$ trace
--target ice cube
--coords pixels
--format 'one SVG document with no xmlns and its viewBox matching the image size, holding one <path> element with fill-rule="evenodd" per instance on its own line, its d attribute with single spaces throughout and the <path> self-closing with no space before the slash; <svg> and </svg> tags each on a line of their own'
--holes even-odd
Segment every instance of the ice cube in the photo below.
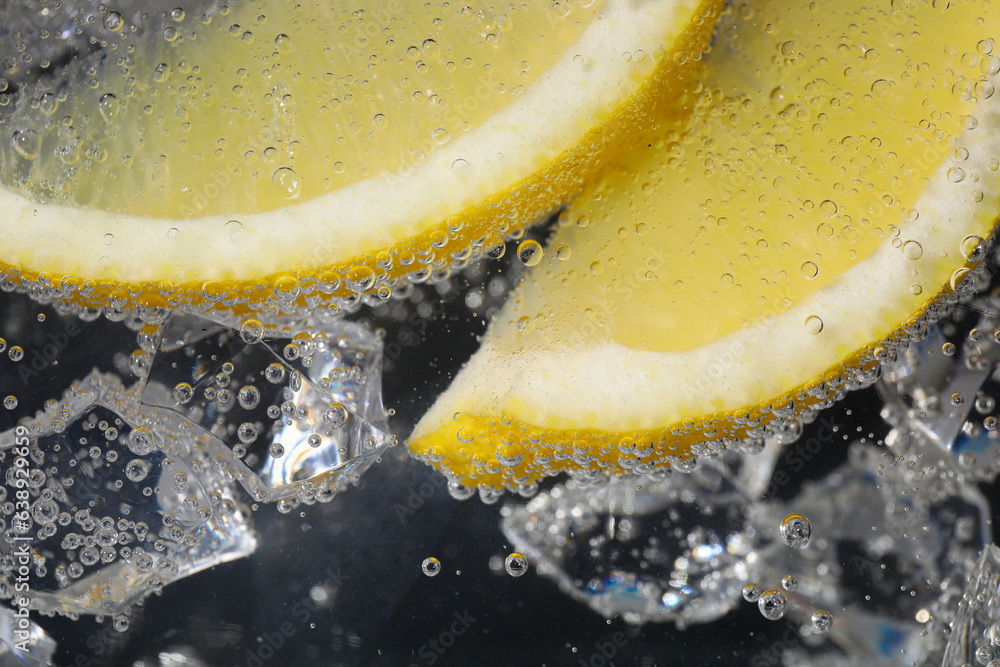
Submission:
<svg viewBox="0 0 1000 667">
<path fill-rule="evenodd" d="M 960 667 L 967 664 L 982 664 L 979 656 L 990 655 L 987 661 L 1000 658 L 1000 603 L 1000 548 L 990 543 L 983 548 L 967 582 L 952 623 L 950 636 L 944 651 L 942 667 Z"/>
<path fill-rule="evenodd" d="M 191 436 L 205 447 L 214 461 L 241 482 L 256 501 L 271 501 L 294 497 L 310 497 L 319 489 L 335 489 L 355 480 L 393 442 L 381 400 L 381 341 L 361 325 L 340 320 L 327 332 L 304 333 L 285 339 L 246 337 L 242 332 L 190 315 L 175 315 L 164 327 L 142 391 L 142 403 L 170 410 L 194 425 Z"/>
<path fill-rule="evenodd" d="M 954 483 L 948 493 L 927 494 L 924 489 L 933 485 L 934 471 L 912 470 L 908 460 L 898 460 L 887 450 L 869 444 L 853 443 L 848 462 L 819 481 L 806 484 L 799 496 L 787 502 L 760 506 L 750 514 L 761 538 L 773 540 L 757 553 L 765 581 L 756 582 L 762 587 L 772 587 L 788 574 L 798 579 L 797 590 L 788 593 L 788 618 L 806 627 L 817 608 L 829 611 L 835 617 L 832 629 L 824 634 L 867 666 L 921 663 L 936 647 L 937 638 L 927 631 L 943 587 L 964 575 L 963 564 L 991 540 L 988 503 L 974 487 Z M 810 544 L 802 549 L 791 549 L 777 537 L 782 518 L 792 511 L 807 517 L 812 525 Z"/>
<path fill-rule="evenodd" d="M 0 489 L 0 599 L 12 599 L 16 583 L 24 578 L 30 586 L 30 608 L 63 613 L 121 614 L 133 603 L 172 581 L 211 566 L 248 555 L 256 548 L 256 537 L 249 523 L 248 511 L 236 501 L 233 487 L 213 471 L 207 459 L 185 444 L 185 435 L 172 429 L 153 411 L 143 410 L 116 377 L 95 372 L 71 388 L 27 426 L 21 425 L 0 434 L 0 466 L 5 472 Z"/>
<path fill-rule="evenodd" d="M 720 463 L 706 461 L 689 474 L 622 476 L 597 485 L 571 481 L 540 494 L 525 505 L 506 509 L 503 529 L 518 551 L 524 552 L 540 573 L 555 580 L 563 591 L 609 618 L 620 614 L 631 623 L 672 621 L 681 626 L 718 619 L 740 603 L 743 584 L 751 570 L 745 559 L 755 545 L 754 532 L 746 517 L 748 500 L 735 485 L 728 469 Z"/>
</svg>

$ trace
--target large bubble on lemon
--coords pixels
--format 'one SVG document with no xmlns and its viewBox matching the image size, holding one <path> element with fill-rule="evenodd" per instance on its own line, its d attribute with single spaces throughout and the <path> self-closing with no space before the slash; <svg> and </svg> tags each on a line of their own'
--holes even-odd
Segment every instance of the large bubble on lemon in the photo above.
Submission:
<svg viewBox="0 0 1000 667">
<path fill-rule="evenodd" d="M 573 202 L 551 244 L 572 249 L 568 258 L 543 261 L 496 319 L 481 349 L 417 428 L 413 449 L 466 483 L 513 486 L 564 470 L 639 471 L 782 431 L 794 432 L 804 411 L 824 407 L 844 390 L 874 379 L 875 367 L 901 343 L 900 325 L 926 308 L 943 289 L 965 289 L 997 216 L 1000 145 L 995 49 L 1000 16 L 985 3 L 781 3 L 765 1 L 731 5 L 698 76 L 690 120 L 656 127 Z"/>
</svg>

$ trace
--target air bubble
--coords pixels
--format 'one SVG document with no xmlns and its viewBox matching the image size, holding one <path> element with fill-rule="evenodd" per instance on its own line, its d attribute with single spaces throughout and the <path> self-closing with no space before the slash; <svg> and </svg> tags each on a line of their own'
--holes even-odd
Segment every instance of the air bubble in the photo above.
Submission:
<svg viewBox="0 0 1000 667">
<path fill-rule="evenodd" d="M 421 569 L 424 574 L 429 577 L 437 576 L 441 571 L 441 563 L 436 557 L 427 557 L 421 564 Z"/>
<path fill-rule="evenodd" d="M 813 262 L 807 261 L 802 264 L 800 268 L 802 273 L 805 278 L 810 280 L 816 278 L 819 270 L 817 265 Z"/>
<path fill-rule="evenodd" d="M 348 422 L 348 411 L 344 406 L 338 403 L 333 403 L 327 407 L 323 414 L 323 421 L 332 428 L 341 428 Z"/>
<path fill-rule="evenodd" d="M 250 385 L 246 385 L 240 389 L 237 395 L 237 399 L 240 406 L 246 410 L 252 410 L 259 404 L 260 398 L 260 394 L 257 388 Z"/>
<path fill-rule="evenodd" d="M 237 432 L 238 439 L 245 444 L 250 444 L 256 441 L 258 434 L 258 429 L 253 423 L 245 422 L 238 427 Z"/>
<path fill-rule="evenodd" d="M 436 59 L 440 57 L 440 47 L 436 41 L 432 39 L 425 39 L 421 45 L 421 50 L 424 56 L 432 59 Z"/>
<path fill-rule="evenodd" d="M 438 146 L 443 145 L 449 141 L 451 137 L 449 132 L 443 128 L 438 128 L 433 130 L 431 134 L 432 141 Z"/>
<path fill-rule="evenodd" d="M 759 600 L 761 593 L 759 587 L 755 584 L 751 583 L 743 587 L 742 591 L 742 595 L 745 601 L 753 603 Z"/>
<path fill-rule="evenodd" d="M 811 623 L 813 630 L 818 633 L 824 633 L 828 631 L 832 628 L 833 620 L 833 616 L 828 611 L 822 610 L 818 610 L 812 614 Z"/>
<path fill-rule="evenodd" d="M 960 250 L 964 258 L 971 262 L 977 262 L 982 260 L 985 254 L 985 242 L 980 236 L 971 235 L 966 237 L 961 241 Z"/>
<path fill-rule="evenodd" d="M 877 97 L 886 98 L 893 94 L 893 85 L 890 81 L 883 79 L 878 79 L 871 86 L 871 92 Z"/>
<path fill-rule="evenodd" d="M 811 534 L 811 526 L 808 520 L 800 514 L 793 513 L 788 515 L 782 520 L 779 530 L 780 537 L 785 544 L 793 548 L 801 549 L 807 546 L 810 540 Z"/>
<path fill-rule="evenodd" d="M 467 178 L 471 173 L 471 166 L 469 162 L 464 159 L 459 158 L 454 161 L 451 166 L 453 174 L 461 178 Z"/>
<path fill-rule="evenodd" d="M 923 249 L 920 243 L 914 240 L 907 240 L 901 247 L 901 251 L 906 259 L 913 260 L 919 259 L 922 255 Z"/>
<path fill-rule="evenodd" d="M 537 241 L 530 239 L 520 243 L 517 249 L 517 255 L 519 260 L 525 265 L 530 267 L 535 266 L 540 263 L 544 252 L 540 243 Z"/>
<path fill-rule="evenodd" d="M 267 381 L 273 384 L 280 384 L 285 378 L 285 370 L 283 366 L 277 362 L 273 362 L 266 367 L 264 374 Z"/>
<path fill-rule="evenodd" d="M 4 408 L 8 410 L 12 410 L 16 408 L 18 404 L 18 399 L 13 395 L 9 395 L 4 398 L 3 402 Z"/>
<path fill-rule="evenodd" d="M 807 317 L 804 323 L 808 333 L 815 335 L 821 332 L 824 325 L 823 321 L 819 316 L 812 315 Z"/>
<path fill-rule="evenodd" d="M 502 239 L 495 236 L 491 236 L 484 239 L 483 246 L 484 254 L 491 259 L 499 259 L 504 256 L 506 247 Z"/>
<path fill-rule="evenodd" d="M 156 448 L 156 440 L 152 431 L 148 427 L 140 426 L 134 429 L 129 435 L 127 445 L 130 451 L 137 456 L 145 456 L 153 452 Z"/>
<path fill-rule="evenodd" d="M 781 584 L 783 589 L 790 592 L 794 592 L 798 587 L 798 579 L 793 575 L 787 575 L 782 579 Z"/>
<path fill-rule="evenodd" d="M 181 382 L 174 387 L 172 392 L 175 402 L 181 404 L 185 404 L 190 401 L 194 394 L 193 386 L 185 382 Z"/>
<path fill-rule="evenodd" d="M 275 188 L 278 195 L 285 199 L 294 199 L 299 196 L 301 189 L 301 184 L 298 176 L 295 171 L 287 167 L 282 167 L 274 172 L 272 179 L 272 184 Z"/>
<path fill-rule="evenodd" d="M 263 338 L 264 330 L 264 326 L 262 322 L 255 318 L 249 318 L 242 323 L 240 330 L 240 335 L 243 341 L 248 344 L 252 344 L 258 342 Z"/>
<path fill-rule="evenodd" d="M 126 477 L 133 482 L 141 482 L 147 477 L 149 469 L 147 463 L 140 459 L 133 459 L 126 465 L 125 470 Z"/>
<path fill-rule="evenodd" d="M 98 110 L 103 119 L 107 122 L 113 121 L 120 114 L 120 104 L 117 98 L 114 94 L 108 93 L 102 96 L 98 103 Z"/>
<path fill-rule="evenodd" d="M 29 160 L 33 160 L 38 157 L 40 146 L 40 138 L 36 132 L 32 130 L 15 130 L 12 135 L 13 149 L 22 157 Z"/>
<path fill-rule="evenodd" d="M 102 24 L 105 29 L 111 32 L 118 32 L 123 27 L 124 23 L 122 15 L 115 11 L 109 11 L 104 16 L 102 20 Z"/>
<path fill-rule="evenodd" d="M 345 282 L 346 286 L 352 291 L 360 294 L 366 292 L 372 288 L 375 282 L 375 274 L 373 270 L 365 266 L 358 266 L 351 270 Z"/>
<path fill-rule="evenodd" d="M 769 620 L 778 620 L 784 616 L 787 602 L 785 596 L 781 592 L 774 590 L 769 590 L 764 592 L 758 601 L 758 607 L 762 615 Z"/>
<path fill-rule="evenodd" d="M 519 577 L 526 573 L 528 566 L 527 558 L 522 554 L 518 552 L 515 552 L 508 555 L 505 560 L 505 568 L 508 574 L 514 577 Z"/>
</svg>

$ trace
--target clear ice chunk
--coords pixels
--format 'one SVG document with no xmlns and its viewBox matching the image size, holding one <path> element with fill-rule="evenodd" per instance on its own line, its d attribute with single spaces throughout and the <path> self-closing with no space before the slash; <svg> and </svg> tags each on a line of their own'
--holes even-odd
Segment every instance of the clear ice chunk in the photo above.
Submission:
<svg viewBox="0 0 1000 667">
<path fill-rule="evenodd" d="M 827 636 L 866 666 L 920 664 L 935 647 L 926 626 L 945 582 L 964 576 L 964 564 L 991 540 L 988 504 L 979 492 L 966 484 L 954 484 L 948 494 L 926 495 L 920 485 L 929 485 L 934 474 L 913 477 L 908 460 L 897 461 L 890 453 L 871 445 L 853 443 L 848 462 L 819 481 L 805 484 L 800 495 L 792 501 L 758 506 L 751 515 L 762 540 L 773 540 L 757 554 L 766 579 L 755 582 L 761 587 L 776 588 L 782 577 L 792 574 L 799 580 L 797 590 L 787 593 L 789 618 L 806 627 L 817 608 L 830 611 L 835 621 Z M 813 528 L 810 543 L 803 549 L 792 549 L 777 538 L 781 518 L 792 512 L 807 516 Z"/>
<path fill-rule="evenodd" d="M 257 538 L 249 523 L 249 511 L 236 501 L 236 490 L 213 469 L 208 460 L 187 446 L 184 433 L 172 429 L 152 411 L 144 411 L 116 377 L 95 372 L 71 387 L 59 402 L 54 401 L 26 427 L 19 426 L 0 434 L 0 468 L 6 472 L 0 483 L 0 599 L 10 600 L 20 579 L 28 579 L 31 609 L 67 613 L 120 614 L 131 605 L 175 580 L 201 570 L 248 555 L 256 548 Z"/>
<path fill-rule="evenodd" d="M 618 476 L 598 485 L 573 480 L 542 493 L 524 505 L 504 508 L 503 530 L 518 551 L 525 553 L 540 573 L 554 579 L 563 591 L 607 617 L 621 615 L 630 623 L 674 621 L 679 627 L 716 620 L 741 603 L 742 582 L 750 576 L 746 557 L 754 547 L 755 533 L 747 518 L 748 501 L 720 462 L 706 461 L 690 474 Z"/>
<path fill-rule="evenodd" d="M 22 616 L 10 608 L 0 605 L 0 667 L 40 667 L 53 664 L 53 658 L 56 648 L 56 642 L 38 625 L 29 617 Z"/>
<path fill-rule="evenodd" d="M 885 401 L 882 416 L 901 432 L 913 436 L 905 440 L 905 444 L 919 448 L 926 458 L 932 457 L 941 465 L 953 470 L 966 481 L 992 481 L 1000 471 L 1000 429 L 988 419 L 995 411 L 1000 395 L 1000 347 L 993 339 L 992 332 L 998 328 L 997 322 L 984 315 L 961 327 L 949 320 L 930 326 L 926 338 L 912 343 L 891 362 L 886 363 L 877 388 Z M 953 319 L 970 311 L 956 308 Z M 971 337 L 965 333 L 973 323 Z M 889 442 L 898 451 L 897 442 Z M 922 447 L 925 442 L 934 448 Z"/>
<path fill-rule="evenodd" d="M 989 654 L 988 660 L 1000 659 L 1000 548 L 990 543 L 982 551 L 968 579 L 952 623 L 949 639 L 944 651 L 942 667 L 961 667 L 965 665 L 983 664 L 978 657 Z"/>
<path fill-rule="evenodd" d="M 330 332 L 304 333 L 289 339 L 259 339 L 193 315 L 174 315 L 163 328 L 142 392 L 142 403 L 171 410 L 194 426 L 184 426 L 209 452 L 216 463 L 241 482 L 255 500 L 268 502 L 293 497 L 306 498 L 323 489 L 336 489 L 356 480 L 387 446 L 393 445 L 381 399 L 381 341 L 363 326 L 344 321 L 333 324 Z"/>
</svg>

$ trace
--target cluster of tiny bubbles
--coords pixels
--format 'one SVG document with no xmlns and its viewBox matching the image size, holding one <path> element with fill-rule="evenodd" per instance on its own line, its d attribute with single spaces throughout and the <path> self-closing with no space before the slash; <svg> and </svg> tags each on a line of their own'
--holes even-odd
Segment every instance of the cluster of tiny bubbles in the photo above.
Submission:
<svg viewBox="0 0 1000 667">
<path fill-rule="evenodd" d="M 779 529 L 780 538 L 787 545 L 793 548 L 801 549 L 807 546 L 810 540 L 811 534 L 811 526 L 807 518 L 799 514 L 793 513 L 786 516 L 781 522 Z"/>
<path fill-rule="evenodd" d="M 783 617 L 785 613 L 787 602 L 784 594 L 779 591 L 771 589 L 764 592 L 757 601 L 760 612 L 763 616 L 769 620 L 777 620 Z"/>
<path fill-rule="evenodd" d="M 441 563 L 436 557 L 427 557 L 421 564 L 421 569 L 424 574 L 429 577 L 437 576 L 441 571 Z"/>
<path fill-rule="evenodd" d="M 515 577 L 519 577 L 525 574 L 528 568 L 528 562 L 526 557 L 522 553 L 514 552 L 507 556 L 504 563 L 505 569 L 510 576 Z"/>
</svg>

